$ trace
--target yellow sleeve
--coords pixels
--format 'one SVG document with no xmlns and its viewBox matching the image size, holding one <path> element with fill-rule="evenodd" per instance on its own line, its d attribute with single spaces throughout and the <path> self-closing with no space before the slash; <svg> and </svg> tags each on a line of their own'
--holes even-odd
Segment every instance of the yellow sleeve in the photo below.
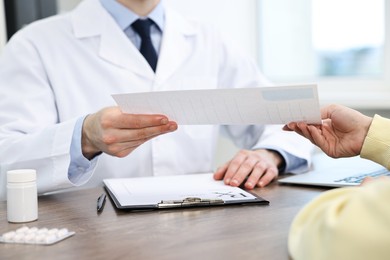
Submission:
<svg viewBox="0 0 390 260">
<path fill-rule="evenodd" d="M 300 211 L 293 221 L 290 230 L 288 241 L 288 248 L 291 257 L 296 260 L 309 259 L 307 260 L 317 259 L 315 260 L 330 259 L 335 260 L 342 259 L 367 260 L 365 259 L 386 260 L 390 259 L 390 179 L 375 181 L 364 186 L 358 187 L 340 188 L 328 191 L 322 194 L 307 205 Z"/>
<path fill-rule="evenodd" d="M 376 162 L 380 164 L 389 169 L 390 169 L 390 119 L 384 118 L 378 115 L 375 115 L 368 132 L 363 145 L 360 155 L 362 157 Z"/>
</svg>

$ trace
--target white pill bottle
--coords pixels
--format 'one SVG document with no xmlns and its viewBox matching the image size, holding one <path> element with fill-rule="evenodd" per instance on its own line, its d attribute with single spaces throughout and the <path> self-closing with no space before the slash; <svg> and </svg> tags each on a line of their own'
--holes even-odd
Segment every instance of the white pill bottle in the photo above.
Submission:
<svg viewBox="0 0 390 260">
<path fill-rule="evenodd" d="M 7 218 L 9 222 L 18 223 L 29 222 L 34 221 L 38 219 L 38 207 L 37 194 L 36 175 L 36 171 L 33 169 L 20 169 L 14 170 L 7 171 Z"/>
</svg>

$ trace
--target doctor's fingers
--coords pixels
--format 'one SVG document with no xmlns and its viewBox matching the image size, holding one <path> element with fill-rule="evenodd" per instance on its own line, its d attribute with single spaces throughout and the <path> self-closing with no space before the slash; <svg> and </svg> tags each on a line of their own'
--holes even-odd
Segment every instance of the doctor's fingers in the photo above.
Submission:
<svg viewBox="0 0 390 260">
<path fill-rule="evenodd" d="M 246 155 L 244 151 L 239 151 L 234 157 L 234 158 L 229 161 L 219 168 L 218 169 L 214 176 L 215 179 L 222 179 L 223 177 L 225 185 L 230 185 L 231 179 L 234 175 L 240 166 L 242 162 L 246 159 Z"/>
<path fill-rule="evenodd" d="M 258 184 L 263 175 L 265 175 L 265 174 L 267 170 L 267 166 L 266 162 L 262 161 L 260 161 L 256 163 L 256 164 L 253 168 L 244 185 L 246 189 L 251 189 L 255 188 Z"/>
<path fill-rule="evenodd" d="M 133 141 L 118 143 L 111 144 L 104 147 L 102 149 L 103 152 L 108 154 L 114 156 L 121 158 L 125 157 L 128 155 L 144 143 L 148 141 L 154 137 L 151 137 L 146 139 Z"/>
<path fill-rule="evenodd" d="M 138 147 L 142 145 L 144 143 L 160 135 L 169 132 L 163 132 L 165 133 L 161 133 L 153 134 L 147 137 L 143 138 L 140 135 L 138 139 L 127 140 L 119 142 L 113 142 L 108 144 L 104 144 L 102 148 L 102 151 L 108 154 L 121 158 L 126 156 L 129 154 Z"/>
<path fill-rule="evenodd" d="M 174 123 L 176 122 L 170 121 L 169 121 L 167 117 L 163 115 L 148 115 L 130 114 L 126 114 L 122 113 L 117 117 L 112 118 L 112 126 L 116 128 L 127 129 L 139 129 L 157 126 L 163 126 Z"/>
<path fill-rule="evenodd" d="M 242 184 L 245 180 L 252 172 L 254 168 L 258 165 L 257 167 L 263 167 L 263 163 L 259 163 L 259 158 L 258 158 L 254 156 L 249 156 L 246 153 L 242 154 L 238 154 L 230 163 L 226 172 L 225 177 L 225 183 L 230 185 L 233 186 L 238 186 Z"/>
<path fill-rule="evenodd" d="M 107 145 L 118 143 L 123 143 L 133 141 L 144 141 L 159 135 L 175 131 L 178 127 L 176 123 L 172 122 L 171 123 L 164 125 L 149 127 L 138 129 L 110 129 L 103 132 L 101 138 L 103 143 Z"/>
<path fill-rule="evenodd" d="M 215 180 L 222 180 L 224 178 L 226 171 L 227 170 L 230 163 L 230 161 L 227 162 L 223 165 L 219 167 L 216 171 L 213 176 Z M 227 184 L 226 181 L 225 184 Z"/>
<path fill-rule="evenodd" d="M 263 174 L 257 184 L 258 187 L 264 187 L 273 181 L 278 175 L 278 169 L 275 167 L 271 167 L 266 169 L 265 174 Z"/>
<path fill-rule="evenodd" d="M 153 126 L 164 125 L 168 124 L 170 122 L 166 116 L 157 114 L 150 114 L 146 115 L 136 114 L 128 114 L 124 113 L 117 107 L 106 107 L 96 113 L 92 114 L 88 116 L 89 120 L 93 120 L 94 125 L 99 125 L 101 129 L 122 128 L 141 128 Z"/>
</svg>

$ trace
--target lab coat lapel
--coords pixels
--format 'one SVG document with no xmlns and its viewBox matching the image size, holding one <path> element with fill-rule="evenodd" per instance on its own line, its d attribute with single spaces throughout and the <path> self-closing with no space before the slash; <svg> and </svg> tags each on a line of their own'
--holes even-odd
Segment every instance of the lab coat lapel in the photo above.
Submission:
<svg viewBox="0 0 390 260">
<path fill-rule="evenodd" d="M 146 60 L 135 46 L 119 28 L 118 26 L 111 26 L 107 24 L 101 36 L 101 40 L 99 54 L 102 58 L 116 65 L 127 69 L 131 71 L 147 78 L 153 79 L 155 77 L 155 73 L 149 65 Z"/>
<path fill-rule="evenodd" d="M 178 14 L 172 10 L 166 8 L 165 12 L 166 16 L 166 20 L 159 58 L 157 66 L 156 75 L 156 80 L 160 83 L 166 80 L 176 72 L 187 59 L 191 53 L 192 48 L 191 41 L 187 38 L 192 37 L 196 34 L 196 29 L 191 25 L 182 17 Z"/>
<path fill-rule="evenodd" d="M 101 5 L 99 1 L 95 0 L 88 0 L 81 3 L 77 9 L 72 13 L 72 21 L 76 37 L 81 38 L 97 36 L 100 36 L 100 41 L 98 49 L 98 55 L 103 59 L 115 65 L 126 69 L 146 78 L 154 79 L 155 75 L 147 62 L 137 48 L 132 43 L 110 15 Z"/>
</svg>

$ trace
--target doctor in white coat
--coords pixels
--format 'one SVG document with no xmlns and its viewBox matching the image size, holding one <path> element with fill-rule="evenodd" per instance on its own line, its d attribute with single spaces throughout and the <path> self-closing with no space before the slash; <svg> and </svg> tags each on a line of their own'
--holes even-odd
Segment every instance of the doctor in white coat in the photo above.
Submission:
<svg viewBox="0 0 390 260">
<path fill-rule="evenodd" d="M 39 193 L 84 185 L 84 187 L 101 185 L 103 178 L 172 175 L 211 172 L 219 129 L 233 139 L 235 143 L 243 149 L 231 160 L 217 170 L 214 175 L 215 179 L 223 179 L 227 185 L 237 186 L 244 182 L 247 189 L 265 186 L 277 176 L 279 170 L 297 173 L 307 170 L 310 163 L 311 143 L 298 135 L 260 126 L 179 126 L 164 115 L 124 115 L 116 106 L 110 94 L 118 93 L 215 88 L 228 88 L 255 87 L 268 85 L 253 61 L 243 56 L 219 36 L 212 28 L 187 20 L 157 0 L 85 0 L 70 13 L 59 15 L 36 22 L 20 30 L 7 44 L 0 59 L 0 198 L 5 197 L 6 170 L 21 168 L 33 168 L 37 170 Z M 152 20 L 151 35 L 158 58 L 156 72 L 152 69 L 140 52 L 140 38 L 132 28 L 131 23 L 146 16 Z"/>
</svg>

